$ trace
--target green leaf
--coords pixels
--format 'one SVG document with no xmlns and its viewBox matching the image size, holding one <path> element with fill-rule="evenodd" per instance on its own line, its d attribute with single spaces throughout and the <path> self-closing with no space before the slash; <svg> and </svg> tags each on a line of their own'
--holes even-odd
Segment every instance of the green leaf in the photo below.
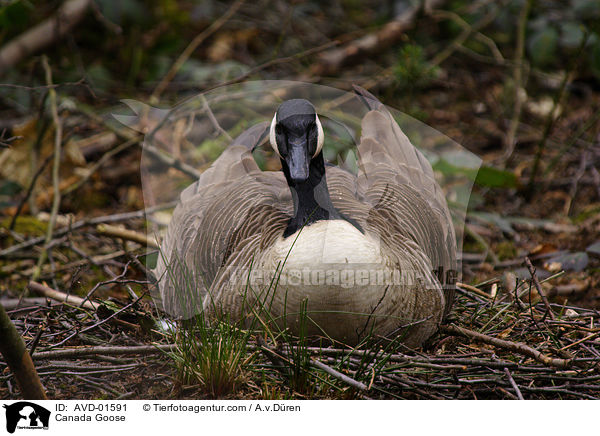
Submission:
<svg viewBox="0 0 600 436">
<path fill-rule="evenodd" d="M 556 49 L 559 36 L 557 30 L 552 27 L 546 27 L 537 32 L 529 39 L 528 44 L 529 53 L 532 61 L 535 65 L 542 66 L 549 64 L 556 59 Z"/>
<path fill-rule="evenodd" d="M 487 166 L 482 166 L 479 170 L 463 166 L 449 162 L 445 157 L 432 164 L 433 170 L 440 172 L 444 175 L 464 175 L 476 183 L 481 186 L 503 188 L 513 188 L 517 187 L 517 178 L 512 172 L 501 170 Z"/>
<path fill-rule="evenodd" d="M 13 181 L 9 180 L 2 180 L 4 181 L 0 181 L 0 196 L 13 196 L 17 194 L 22 191 L 22 187 L 20 185 Z"/>
<path fill-rule="evenodd" d="M 475 182 L 481 186 L 507 188 L 515 188 L 517 185 L 517 177 L 511 172 L 486 166 L 482 166 L 476 176 Z"/>
</svg>

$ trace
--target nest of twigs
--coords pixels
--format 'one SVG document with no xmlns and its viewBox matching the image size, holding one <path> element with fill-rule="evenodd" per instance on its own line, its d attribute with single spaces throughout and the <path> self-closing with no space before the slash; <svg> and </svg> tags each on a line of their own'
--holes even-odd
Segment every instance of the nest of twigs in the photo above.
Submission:
<svg viewBox="0 0 600 436">
<path fill-rule="evenodd" d="M 595 348 L 600 342 L 599 311 L 518 298 L 515 294 L 501 292 L 494 298 L 461 289 L 452 314 L 440 331 L 420 350 L 411 350 L 388 338 L 373 338 L 355 349 L 338 346 L 316 346 L 312 340 L 281 337 L 275 342 L 259 331 L 237 336 L 245 338 L 239 349 L 244 354 L 235 362 L 240 368 L 227 390 L 223 391 L 203 380 L 181 379 L 177 361 L 187 358 L 175 335 L 160 332 L 154 323 L 157 313 L 147 300 L 105 303 L 94 309 L 27 299 L 19 306 L 7 312 L 24 338 L 50 398 L 215 398 L 326 398 L 491 399 L 595 399 L 600 397 L 600 356 Z M 18 398 L 20 394 L 5 363 L 0 361 L 0 399 Z M 204 334 L 204 341 L 219 337 Z M 228 362 L 216 362 L 214 366 L 221 367 Z"/>
</svg>

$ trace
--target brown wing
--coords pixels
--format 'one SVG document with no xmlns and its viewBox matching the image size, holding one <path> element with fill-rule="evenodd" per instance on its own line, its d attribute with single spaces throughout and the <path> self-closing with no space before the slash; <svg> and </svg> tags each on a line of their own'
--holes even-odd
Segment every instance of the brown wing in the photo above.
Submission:
<svg viewBox="0 0 600 436">
<path fill-rule="evenodd" d="M 154 293 L 155 299 L 164 311 L 177 318 L 188 318 L 198 313 L 211 288 L 212 284 L 224 265 L 245 264 L 251 260 L 251 254 L 277 235 L 281 234 L 291 215 L 292 206 L 289 189 L 281 172 L 263 172 L 259 169 L 250 152 L 262 136 L 256 126 L 239 136 L 197 181 L 183 191 L 162 243 L 158 261 L 154 272 L 159 281 L 158 290 Z"/>
<path fill-rule="evenodd" d="M 441 281 L 455 273 L 457 267 L 455 234 L 447 204 L 443 192 L 435 180 L 432 168 L 428 161 L 410 142 L 391 115 L 374 97 L 367 93 L 371 110 L 363 117 L 361 139 L 358 149 L 359 175 L 354 181 L 350 174 L 332 168 L 327 172 L 328 182 L 334 205 L 344 214 L 371 229 L 375 234 L 386 235 L 382 242 L 388 241 L 388 249 L 390 253 L 400 250 L 409 250 L 401 254 L 419 262 L 430 271 L 442 271 Z M 445 306 L 444 315 L 449 312 L 454 298 L 454 283 L 444 283 Z M 407 245 L 402 241 L 411 241 L 415 244 Z"/>
</svg>

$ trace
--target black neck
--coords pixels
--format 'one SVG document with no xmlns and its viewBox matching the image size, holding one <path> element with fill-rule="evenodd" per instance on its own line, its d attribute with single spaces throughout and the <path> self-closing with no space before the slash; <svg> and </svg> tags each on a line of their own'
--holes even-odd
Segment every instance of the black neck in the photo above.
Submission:
<svg viewBox="0 0 600 436">
<path fill-rule="evenodd" d="M 337 219 L 343 219 L 342 215 L 338 212 L 332 204 L 326 181 L 325 168 L 324 160 L 321 151 L 315 158 L 311 159 L 309 166 L 309 178 L 303 182 L 295 182 L 291 179 L 289 169 L 284 159 L 281 160 L 283 171 L 291 191 L 293 201 L 294 215 L 290 221 L 284 233 L 284 237 L 290 236 L 304 226 L 307 226 L 320 220 Z"/>
</svg>

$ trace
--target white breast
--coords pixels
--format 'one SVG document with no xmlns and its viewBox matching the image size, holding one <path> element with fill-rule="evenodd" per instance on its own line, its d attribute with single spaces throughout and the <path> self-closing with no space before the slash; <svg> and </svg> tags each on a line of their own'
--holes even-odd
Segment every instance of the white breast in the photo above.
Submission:
<svg viewBox="0 0 600 436">
<path fill-rule="evenodd" d="M 362 234 L 358 229 L 348 222 L 343 220 L 324 220 L 315 223 L 300 230 L 287 238 L 278 240 L 270 252 L 271 261 L 285 261 L 285 265 L 289 268 L 296 267 L 316 267 L 329 264 L 363 264 L 367 263 L 378 264 L 382 263 L 379 241 L 372 236 Z"/>
<path fill-rule="evenodd" d="M 308 328 L 310 334 L 319 334 L 325 330 L 330 335 L 340 338 L 356 338 L 357 330 L 362 328 L 373 313 L 379 303 L 388 292 L 385 304 L 389 304 L 396 299 L 389 285 L 390 269 L 381 253 L 379 241 L 368 234 L 363 234 L 348 222 L 340 220 L 328 220 L 315 223 L 286 238 L 281 238 L 267 251 L 256 264 L 262 277 L 277 277 L 277 287 L 268 291 L 269 308 L 272 314 L 286 319 L 285 325 L 290 326 L 299 322 L 298 314 L 304 301 L 308 302 L 307 311 L 311 322 Z"/>
</svg>

